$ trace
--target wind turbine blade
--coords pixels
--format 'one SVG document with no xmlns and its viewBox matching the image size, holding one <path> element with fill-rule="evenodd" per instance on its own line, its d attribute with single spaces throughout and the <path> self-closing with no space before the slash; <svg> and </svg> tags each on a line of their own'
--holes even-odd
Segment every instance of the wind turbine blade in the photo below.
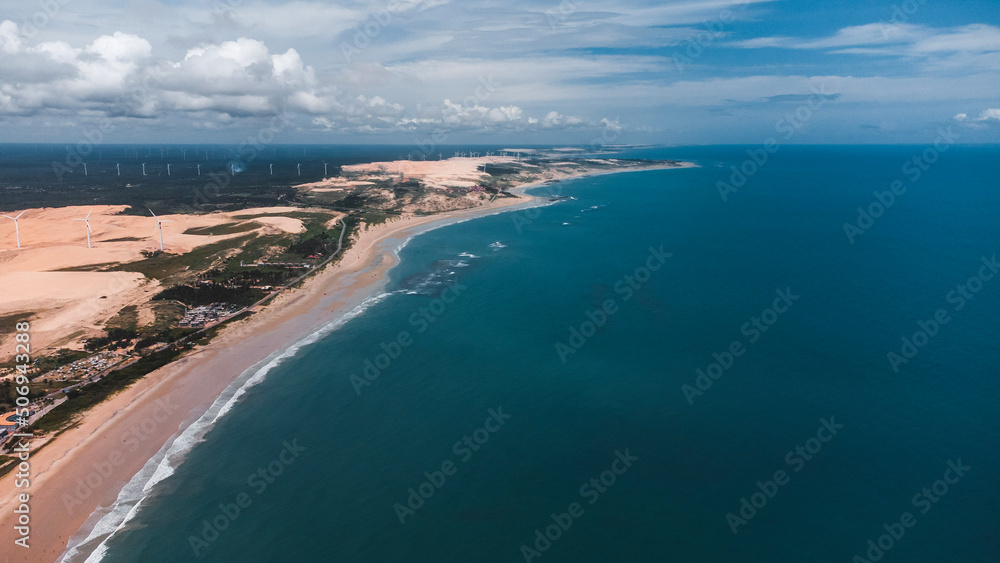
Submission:
<svg viewBox="0 0 1000 563">
<path fill-rule="evenodd" d="M 89 219 L 89 216 L 90 218 L 92 211 L 92 207 L 88 212 L 88 216 L 87 214 L 86 219 L 90 220 Z"/>
<path fill-rule="evenodd" d="M 157 219 L 158 221 L 158 217 L 155 214 L 151 209 L 147 208 L 147 210 L 149 210 L 153 217 Z"/>
<path fill-rule="evenodd" d="M 27 210 L 24 210 L 14 218 L 15 220 L 20 218 Z"/>
<path fill-rule="evenodd" d="M 2 217 L 14 220 L 16 220 L 15 218 L 7 215 L 2 215 Z"/>
</svg>

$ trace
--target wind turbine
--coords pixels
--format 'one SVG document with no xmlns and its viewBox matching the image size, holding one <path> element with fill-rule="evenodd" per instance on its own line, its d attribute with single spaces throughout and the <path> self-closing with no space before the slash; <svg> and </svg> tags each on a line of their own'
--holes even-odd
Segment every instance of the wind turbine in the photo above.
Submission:
<svg viewBox="0 0 1000 563">
<path fill-rule="evenodd" d="M 324 177 L 327 177 L 328 175 L 328 164 L 324 162 Z"/>
<path fill-rule="evenodd" d="M 85 175 L 86 176 L 90 175 L 88 174 L 87 163 L 82 163 L 84 167 Z"/>
<path fill-rule="evenodd" d="M 168 163 L 167 165 L 167 169 L 168 175 L 169 177 L 171 174 L 171 164 Z"/>
<path fill-rule="evenodd" d="M 142 165 L 143 176 L 146 176 L 146 164 L 145 161 Z"/>
<path fill-rule="evenodd" d="M 2 215 L 3 217 L 14 220 L 16 234 L 17 246 L 19 250 L 21 248 L 21 244 L 19 236 L 19 232 L 18 219 L 27 211 L 25 210 L 16 216 L 12 217 L 7 215 Z"/>
<path fill-rule="evenodd" d="M 297 164 L 298 176 L 301 176 L 301 164 Z"/>
<path fill-rule="evenodd" d="M 198 176 L 201 176 L 201 166 L 199 163 L 197 166 Z"/>
<path fill-rule="evenodd" d="M 161 220 L 150 210 L 152 209 L 147 208 L 155 219 L 157 220 L 157 224 L 154 228 L 154 233 L 158 228 L 159 234 L 160 250 L 163 251 L 164 249 L 162 232 L 162 224 L 166 222 L 172 222 L 172 220 Z"/>
<path fill-rule="evenodd" d="M 120 167 L 120 163 L 116 163 L 117 174 L 120 178 L 121 174 Z"/>
<path fill-rule="evenodd" d="M 75 218 L 71 220 L 84 221 L 86 225 L 87 235 L 88 248 L 92 248 L 91 237 L 91 227 L 89 223 L 89 218 L 92 212 L 92 207 L 85 218 Z"/>
<path fill-rule="evenodd" d="M 273 163 L 269 165 L 270 175 L 273 176 Z"/>
</svg>

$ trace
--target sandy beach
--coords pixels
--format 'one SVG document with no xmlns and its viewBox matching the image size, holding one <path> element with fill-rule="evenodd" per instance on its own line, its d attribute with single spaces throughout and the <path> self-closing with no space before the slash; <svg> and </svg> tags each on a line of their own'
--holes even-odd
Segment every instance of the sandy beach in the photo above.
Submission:
<svg viewBox="0 0 1000 563">
<path fill-rule="evenodd" d="M 84 414 L 80 421 L 30 457 L 30 488 L 15 490 L 13 472 L 0 479 L 0 541 L 4 547 L 4 562 L 56 561 L 65 550 L 69 541 L 98 509 L 112 505 L 122 489 L 157 452 L 206 411 L 239 376 L 358 306 L 363 300 L 378 292 L 385 282 L 387 272 L 395 263 L 394 252 L 402 240 L 419 232 L 445 224 L 523 206 L 544 204 L 544 198 L 502 198 L 481 207 L 428 216 L 407 216 L 363 230 L 339 263 L 308 279 L 302 288 L 283 293 L 264 309 L 227 327 L 215 340 L 171 364 L 153 372 L 114 397 Z M 30 495 L 30 550 L 14 546 L 16 494 L 27 491 Z M 520 195 L 538 183 L 519 187 L 514 192 Z"/>
</svg>

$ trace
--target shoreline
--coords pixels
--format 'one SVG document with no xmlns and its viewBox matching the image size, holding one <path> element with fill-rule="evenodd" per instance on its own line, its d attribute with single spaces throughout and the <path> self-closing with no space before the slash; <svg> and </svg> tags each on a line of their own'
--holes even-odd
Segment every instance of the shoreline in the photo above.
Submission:
<svg viewBox="0 0 1000 563">
<path fill-rule="evenodd" d="M 479 217 L 549 204 L 545 197 L 528 196 L 525 192 L 553 182 L 606 174 L 690 167 L 689 163 L 679 166 L 656 166 L 587 173 L 539 180 L 510 190 L 519 198 L 498 200 L 486 206 L 419 217 L 413 216 L 368 227 L 338 261 L 308 279 L 302 287 L 282 293 L 267 307 L 223 330 L 213 342 L 151 373 L 108 400 L 85 413 L 77 425 L 49 441 L 45 449 L 32 456 L 31 511 L 31 550 L 14 551 L 13 499 L 20 490 L 13 487 L 14 472 L 0 479 L 0 541 L 12 547 L 3 561 L 32 561 L 79 560 L 116 530 L 127 514 L 145 495 L 145 489 L 172 472 L 171 468 L 236 401 L 274 366 L 361 313 L 380 298 L 388 281 L 387 272 L 398 263 L 398 251 L 419 234 Z M 84 540 L 87 549 L 73 555 L 67 548 Z M 111 519 L 120 523 L 103 521 L 110 508 L 118 510 Z"/>
</svg>

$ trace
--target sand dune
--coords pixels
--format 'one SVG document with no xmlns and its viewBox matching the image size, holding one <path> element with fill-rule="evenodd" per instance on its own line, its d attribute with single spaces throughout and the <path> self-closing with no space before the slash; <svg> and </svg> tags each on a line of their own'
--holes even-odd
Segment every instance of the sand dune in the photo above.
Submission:
<svg viewBox="0 0 1000 563">
<path fill-rule="evenodd" d="M 111 206 L 45 208 L 28 210 L 19 220 L 21 249 L 17 248 L 13 221 L 0 221 L 0 288 L 0 317 L 32 312 L 32 348 L 38 354 L 60 347 L 80 348 L 83 338 L 101 335 L 101 327 L 125 306 L 145 304 L 160 289 L 158 281 L 146 279 L 139 273 L 86 271 L 66 272 L 57 270 L 80 269 L 126 263 L 144 259 L 143 252 L 159 250 L 159 236 L 153 216 L 119 215 L 127 206 Z M 303 209 L 288 207 L 273 207 L 234 212 L 197 215 L 162 215 L 164 251 L 176 254 L 187 253 L 201 246 L 245 235 L 250 231 L 217 235 L 211 234 L 212 228 L 250 221 L 255 230 L 265 233 L 300 233 L 306 230 L 301 220 L 279 215 Z M 9 341 L 12 335 L 0 335 L 0 362 L 9 359 L 15 350 Z M 87 223 L 72 219 L 90 216 L 92 248 L 87 248 Z M 190 229 L 200 229 L 201 234 L 183 234 Z M 262 213 L 276 216 L 248 218 Z"/>
<path fill-rule="evenodd" d="M 401 175 L 406 178 L 420 179 L 427 187 L 436 188 L 467 187 L 480 183 L 486 176 L 482 170 L 484 165 L 514 162 L 515 158 L 509 157 L 491 156 L 489 157 L 455 157 L 444 160 L 412 161 L 408 160 L 400 160 L 388 162 L 378 162 L 346 166 L 342 168 L 345 173 L 364 173 L 380 175 L 389 177 Z"/>
</svg>

